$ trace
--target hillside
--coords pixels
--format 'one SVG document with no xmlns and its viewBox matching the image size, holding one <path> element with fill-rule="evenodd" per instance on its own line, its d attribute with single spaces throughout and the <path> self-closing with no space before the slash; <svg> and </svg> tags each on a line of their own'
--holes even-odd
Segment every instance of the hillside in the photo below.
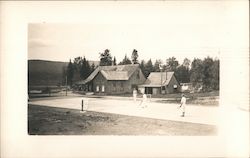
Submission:
<svg viewBox="0 0 250 158">
<path fill-rule="evenodd" d="M 49 61 L 43 60 L 28 60 L 28 83 L 29 87 L 32 86 L 51 86 L 62 85 L 63 81 L 63 69 L 67 70 L 66 69 L 68 64 L 68 62 Z M 94 63 L 95 65 L 98 64 L 98 61 L 89 61 L 89 65 L 90 64 Z"/>
<path fill-rule="evenodd" d="M 66 69 L 68 63 L 66 62 L 44 61 L 46 60 L 29 60 L 28 63 L 28 82 L 29 86 L 44 86 L 57 85 L 62 83 L 63 69 L 64 68 Z"/>
</svg>

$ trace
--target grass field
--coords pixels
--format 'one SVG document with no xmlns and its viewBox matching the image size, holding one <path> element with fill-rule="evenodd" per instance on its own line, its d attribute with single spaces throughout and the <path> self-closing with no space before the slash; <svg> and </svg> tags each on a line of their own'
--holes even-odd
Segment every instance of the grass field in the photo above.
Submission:
<svg viewBox="0 0 250 158">
<path fill-rule="evenodd" d="M 28 105 L 28 133 L 31 135 L 151 135 L 190 136 L 198 136 L 217 135 L 217 127 L 213 125 L 207 125 L 203 124 L 164 120 L 130 116 L 114 114 L 107 113 L 93 112 L 90 111 L 85 113 L 81 113 L 77 110 L 61 108 L 57 108 L 42 106 L 32 105 Z"/>
<path fill-rule="evenodd" d="M 181 98 L 181 94 L 185 94 L 188 98 L 192 98 L 207 97 L 218 97 L 219 95 L 219 91 L 212 91 L 210 92 L 191 93 L 180 93 L 164 94 L 159 94 L 151 95 L 153 99 L 154 98 Z M 117 94 L 116 96 L 132 97 L 132 93 L 130 94 L 126 93 L 128 94 Z M 139 96 L 143 95 L 141 94 L 137 95 Z"/>
</svg>

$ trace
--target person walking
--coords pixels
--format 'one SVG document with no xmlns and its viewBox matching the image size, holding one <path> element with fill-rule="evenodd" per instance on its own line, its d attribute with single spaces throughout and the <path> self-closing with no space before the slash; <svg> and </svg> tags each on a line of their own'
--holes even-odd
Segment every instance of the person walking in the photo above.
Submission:
<svg viewBox="0 0 250 158">
<path fill-rule="evenodd" d="M 186 102 L 186 98 L 184 94 L 182 94 L 181 103 L 182 104 L 178 107 L 181 108 L 182 115 L 180 116 L 183 117 L 185 116 L 185 110 Z"/>
<path fill-rule="evenodd" d="M 136 102 L 137 96 L 137 91 L 134 87 L 133 94 L 133 98 L 134 102 Z"/>
<path fill-rule="evenodd" d="M 146 104 L 147 100 L 147 96 L 144 92 L 143 95 L 141 107 L 144 108 L 148 106 Z"/>
</svg>

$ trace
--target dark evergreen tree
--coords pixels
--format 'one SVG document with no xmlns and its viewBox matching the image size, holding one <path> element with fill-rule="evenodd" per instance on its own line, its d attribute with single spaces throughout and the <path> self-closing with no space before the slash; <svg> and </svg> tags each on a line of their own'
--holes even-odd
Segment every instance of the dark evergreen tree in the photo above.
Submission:
<svg viewBox="0 0 250 158">
<path fill-rule="evenodd" d="M 124 59 L 117 65 L 123 65 L 132 64 L 131 60 L 126 56 L 128 55 L 125 55 Z"/>
<path fill-rule="evenodd" d="M 134 64 L 138 64 L 138 58 L 139 54 L 138 56 L 138 51 L 135 49 L 134 48 L 131 56 L 132 62 Z"/>
<path fill-rule="evenodd" d="M 219 90 L 219 77 L 220 79 L 219 75 L 220 77 L 219 71 L 220 67 L 220 63 L 219 60 L 214 60 L 214 62 L 212 66 L 212 78 L 211 83 L 213 90 Z"/>
<path fill-rule="evenodd" d="M 72 62 L 71 63 L 71 58 L 70 61 L 67 67 L 67 79 L 70 86 L 72 86 L 73 82 L 74 72 L 74 66 Z"/>
<path fill-rule="evenodd" d="M 167 65 L 166 63 L 167 71 L 175 71 L 179 65 L 179 64 L 175 57 L 170 57 L 172 58 L 168 58 L 166 61 Z"/>
<path fill-rule="evenodd" d="M 189 70 L 186 66 L 182 65 L 178 67 L 177 68 L 175 72 L 175 75 L 177 79 L 180 83 L 186 83 L 190 82 L 190 75 Z"/>
<path fill-rule="evenodd" d="M 187 68 L 190 69 L 190 65 L 191 61 L 187 58 L 185 58 L 182 65 Z"/>
<path fill-rule="evenodd" d="M 113 65 L 117 65 L 115 56 L 113 60 Z"/>
<path fill-rule="evenodd" d="M 186 83 L 190 82 L 190 60 L 186 58 L 185 58 L 182 65 L 177 67 L 175 71 L 175 73 L 177 80 L 181 83 Z"/>
<path fill-rule="evenodd" d="M 86 59 L 85 57 L 84 57 L 81 63 L 80 75 L 81 79 L 85 79 L 90 75 L 91 71 L 91 69 L 89 63 Z"/>
<path fill-rule="evenodd" d="M 213 69 L 212 67 L 214 63 L 212 58 L 208 57 L 204 59 L 203 62 L 203 77 L 202 79 L 205 92 L 206 91 L 211 91 L 213 88 L 212 82 L 213 78 Z"/>
<path fill-rule="evenodd" d="M 203 76 L 203 63 L 201 59 L 197 59 L 195 58 L 192 62 L 191 66 L 190 75 L 190 81 L 192 82 L 193 86 L 195 86 L 200 83 L 201 83 L 204 77 Z"/>
<path fill-rule="evenodd" d="M 159 59 L 155 61 L 154 66 L 154 72 L 158 72 L 163 71 L 163 68 L 162 63 L 160 59 Z M 162 67 L 162 71 L 161 69 Z"/>
<path fill-rule="evenodd" d="M 140 68 L 144 76 L 145 77 L 146 77 L 145 66 L 145 61 L 143 59 L 140 64 Z"/>
<path fill-rule="evenodd" d="M 81 70 L 83 58 L 79 56 L 79 57 L 74 58 L 73 66 L 74 68 L 74 76 L 72 80 L 74 82 L 75 81 L 79 81 L 81 78 Z"/>
<path fill-rule="evenodd" d="M 148 77 L 150 73 L 154 71 L 154 69 L 151 59 L 146 63 L 145 68 L 145 72 L 144 70 L 145 74 L 145 77 Z"/>
<path fill-rule="evenodd" d="M 100 66 L 108 66 L 112 65 L 112 57 L 110 53 L 110 51 L 111 50 L 107 49 L 102 53 L 100 53 Z"/>
<path fill-rule="evenodd" d="M 87 73 L 86 78 L 91 74 L 91 67 L 88 60 L 86 60 L 86 70 L 87 72 L 86 75 Z"/>
<path fill-rule="evenodd" d="M 63 66 L 62 71 L 62 85 L 65 85 L 66 83 L 67 70 L 67 66 Z"/>
</svg>

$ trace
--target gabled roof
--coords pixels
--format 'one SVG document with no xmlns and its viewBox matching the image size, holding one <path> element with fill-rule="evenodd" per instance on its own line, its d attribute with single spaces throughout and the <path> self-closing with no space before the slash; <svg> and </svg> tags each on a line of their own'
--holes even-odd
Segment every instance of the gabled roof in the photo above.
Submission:
<svg viewBox="0 0 250 158">
<path fill-rule="evenodd" d="M 94 79 L 94 78 L 99 72 L 108 80 L 129 80 L 129 79 L 131 76 L 139 66 L 139 64 L 132 64 L 130 65 L 124 65 L 106 66 L 98 66 L 90 75 L 87 79 L 77 82 L 77 84 L 85 84 L 89 82 Z"/>
<path fill-rule="evenodd" d="M 102 75 L 108 80 L 128 80 L 129 78 L 128 72 L 126 71 L 107 71 L 101 70 Z"/>
<path fill-rule="evenodd" d="M 144 84 L 140 86 L 155 87 L 159 87 L 168 85 L 170 81 L 174 74 L 174 72 L 151 72 Z"/>
</svg>

